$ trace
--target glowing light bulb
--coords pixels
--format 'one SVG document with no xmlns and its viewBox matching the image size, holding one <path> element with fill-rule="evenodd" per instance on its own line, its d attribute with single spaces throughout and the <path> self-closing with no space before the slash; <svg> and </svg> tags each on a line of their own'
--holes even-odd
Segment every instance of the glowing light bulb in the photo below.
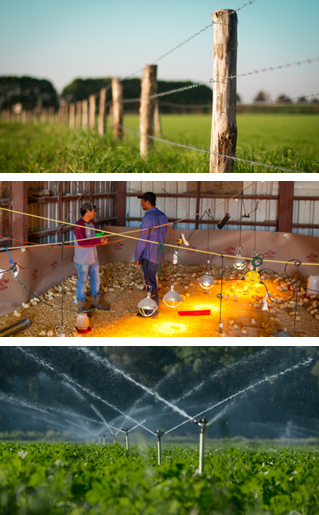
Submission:
<svg viewBox="0 0 319 515">
<path fill-rule="evenodd" d="M 174 286 L 172 284 L 171 287 L 170 291 L 165 294 L 163 298 L 164 303 L 169 307 L 174 308 L 178 306 L 182 302 L 182 298 L 180 294 L 174 290 Z"/>
</svg>

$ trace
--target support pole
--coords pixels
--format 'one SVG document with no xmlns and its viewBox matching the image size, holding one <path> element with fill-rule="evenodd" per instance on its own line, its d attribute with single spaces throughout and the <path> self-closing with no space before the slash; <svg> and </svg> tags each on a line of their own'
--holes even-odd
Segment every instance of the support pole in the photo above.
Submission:
<svg viewBox="0 0 319 515">
<path fill-rule="evenodd" d="M 105 435 L 103 435 L 103 445 L 105 445 Z"/>
<path fill-rule="evenodd" d="M 11 181 L 10 184 L 10 196 L 11 210 L 20 212 L 28 213 L 28 181 Z M 23 215 L 16 212 L 11 212 L 11 238 L 13 239 L 12 244 L 15 245 L 21 245 L 23 242 L 28 243 L 28 223 L 29 217 Z"/>
<path fill-rule="evenodd" d="M 162 463 L 161 443 L 161 438 L 164 434 L 164 432 L 160 430 L 157 430 L 156 433 L 157 438 L 158 442 L 157 441 L 158 453 L 158 465 L 161 465 Z"/>
<path fill-rule="evenodd" d="M 102 88 L 100 91 L 99 112 L 99 123 L 98 127 L 99 135 L 102 136 L 105 134 L 106 130 L 106 105 L 105 107 L 106 101 L 106 88 Z"/>
<path fill-rule="evenodd" d="M 123 125 L 123 105 L 120 101 L 122 100 L 123 94 L 123 87 L 118 78 L 112 78 L 112 92 L 113 108 L 112 112 L 113 116 L 113 135 L 115 139 L 121 140 L 123 136 L 123 131 L 121 127 L 119 127 Z"/>
<path fill-rule="evenodd" d="M 126 448 L 128 451 L 129 447 L 129 429 L 127 429 L 129 428 L 125 429 L 126 437 Z"/>
<path fill-rule="evenodd" d="M 279 191 L 278 214 L 278 232 L 292 233 L 293 213 L 293 207 L 294 185 L 294 181 L 279 181 Z"/>
<path fill-rule="evenodd" d="M 88 124 L 88 102 L 86 99 L 82 101 L 82 128 L 83 130 L 87 130 Z"/>
<path fill-rule="evenodd" d="M 23 125 L 26 125 L 27 121 L 27 114 L 26 110 L 22 110 L 21 116 L 21 120 Z"/>
<path fill-rule="evenodd" d="M 145 65 L 143 77 L 141 83 L 141 92 L 140 115 L 140 154 L 142 158 L 146 158 L 151 147 L 154 141 L 146 136 L 153 136 L 154 117 L 155 105 L 155 99 L 149 99 L 149 97 L 156 94 L 157 88 L 156 73 L 157 75 L 157 65 Z"/>
<path fill-rule="evenodd" d="M 199 452 L 199 475 L 202 475 L 204 471 L 204 467 L 205 449 L 205 432 L 208 421 L 204 416 L 202 420 L 196 420 L 192 421 L 195 422 L 200 428 L 200 433 Z"/>
<path fill-rule="evenodd" d="M 116 443 L 116 437 L 117 436 L 113 435 L 113 445 L 117 444 Z"/>
<path fill-rule="evenodd" d="M 92 131 L 95 131 L 96 126 L 95 121 L 96 103 L 96 99 L 94 94 L 89 96 L 89 126 Z"/>
<path fill-rule="evenodd" d="M 75 105 L 74 103 L 70 103 L 69 118 L 69 127 L 72 129 L 74 129 L 75 125 Z"/>
<path fill-rule="evenodd" d="M 210 165 L 210 173 L 232 173 L 234 161 L 215 154 L 221 154 L 235 157 L 237 136 L 236 113 L 236 78 L 232 79 L 227 79 L 227 77 L 236 75 L 237 71 L 237 14 L 231 10 L 226 9 L 213 12 L 214 30 L 214 66 L 213 89 L 213 105 Z"/>
</svg>

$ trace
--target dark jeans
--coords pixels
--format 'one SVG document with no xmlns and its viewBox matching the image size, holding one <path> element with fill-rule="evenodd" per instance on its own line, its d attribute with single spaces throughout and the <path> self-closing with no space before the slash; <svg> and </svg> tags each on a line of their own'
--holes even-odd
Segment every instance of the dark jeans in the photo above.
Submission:
<svg viewBox="0 0 319 515">
<path fill-rule="evenodd" d="M 152 288 L 151 291 L 151 297 L 159 306 L 158 288 L 157 275 L 157 271 L 158 265 L 155 263 L 151 261 L 143 259 L 141 263 L 143 267 L 143 269 L 146 285 L 148 285 Z"/>
</svg>

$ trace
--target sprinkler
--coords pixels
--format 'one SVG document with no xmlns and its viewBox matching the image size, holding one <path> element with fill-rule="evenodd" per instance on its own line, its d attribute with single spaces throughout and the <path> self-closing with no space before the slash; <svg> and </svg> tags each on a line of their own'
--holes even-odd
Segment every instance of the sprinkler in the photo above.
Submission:
<svg viewBox="0 0 319 515">
<path fill-rule="evenodd" d="M 116 436 L 117 435 L 113 434 L 113 445 L 117 444 L 116 443 Z"/>
<path fill-rule="evenodd" d="M 193 422 L 197 424 L 201 429 L 200 432 L 199 453 L 199 475 L 202 475 L 204 471 L 204 454 L 205 436 L 205 432 L 208 421 L 204 416 L 201 420 L 193 420 Z"/>
<path fill-rule="evenodd" d="M 156 434 L 158 441 L 158 446 L 157 444 L 158 450 L 158 465 L 161 465 L 162 463 L 161 446 L 161 438 L 164 434 L 164 432 L 160 430 L 158 430 L 157 429 Z"/>
<path fill-rule="evenodd" d="M 128 451 L 129 447 L 129 430 L 127 427 L 124 431 L 126 434 L 126 448 Z"/>
<path fill-rule="evenodd" d="M 103 434 L 103 445 L 105 445 L 105 436 L 107 435 Z"/>
</svg>

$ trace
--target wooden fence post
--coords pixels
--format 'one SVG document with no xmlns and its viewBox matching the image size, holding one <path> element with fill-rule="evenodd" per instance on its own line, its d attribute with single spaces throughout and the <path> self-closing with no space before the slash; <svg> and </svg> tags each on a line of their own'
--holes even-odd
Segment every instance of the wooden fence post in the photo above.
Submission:
<svg viewBox="0 0 319 515">
<path fill-rule="evenodd" d="M 69 118 L 69 127 L 72 129 L 74 129 L 75 123 L 75 105 L 74 103 L 70 103 Z"/>
<path fill-rule="evenodd" d="M 49 121 L 50 125 L 54 125 L 55 117 L 55 110 L 53 106 L 52 106 L 48 108 L 49 110 Z"/>
<path fill-rule="evenodd" d="M 67 103 L 64 105 L 63 114 L 63 123 L 64 125 L 68 125 L 69 123 L 69 107 Z"/>
<path fill-rule="evenodd" d="M 49 108 L 42 108 L 41 119 L 41 124 L 45 125 L 47 122 L 47 109 Z"/>
<path fill-rule="evenodd" d="M 96 105 L 96 101 L 94 93 L 93 95 L 90 95 L 89 100 L 89 126 L 92 131 L 95 131 L 95 119 Z"/>
<path fill-rule="evenodd" d="M 159 109 L 158 99 L 155 99 L 155 109 L 154 113 L 155 129 L 155 133 L 157 137 L 161 137 L 162 133 L 161 128 L 161 122 L 160 118 Z"/>
<path fill-rule="evenodd" d="M 103 136 L 106 131 L 106 109 L 105 105 L 106 101 L 106 88 L 102 88 L 100 91 L 99 112 L 99 124 L 98 128 L 100 137 L 101 136 Z"/>
<path fill-rule="evenodd" d="M 88 103 L 87 99 L 86 99 L 82 101 L 82 128 L 83 130 L 87 130 L 88 124 Z"/>
<path fill-rule="evenodd" d="M 121 140 L 123 136 L 123 130 L 120 126 L 122 125 L 123 121 L 123 105 L 120 101 L 122 100 L 123 91 L 123 87 L 118 78 L 112 78 L 112 95 L 113 107 L 112 111 L 113 117 L 112 115 L 113 121 L 113 135 L 115 139 Z"/>
<path fill-rule="evenodd" d="M 237 13 L 231 10 L 224 9 L 213 12 L 214 30 L 214 58 L 213 97 L 213 113 L 212 124 L 210 166 L 210 173 L 231 173 L 233 169 L 234 160 L 216 155 L 221 154 L 234 157 L 235 155 L 237 136 L 236 113 L 236 78 L 232 79 L 227 79 L 227 77 L 236 75 L 237 65 Z"/>
<path fill-rule="evenodd" d="M 26 125 L 27 121 L 27 113 L 25 109 L 23 109 L 21 115 L 21 120 L 23 125 Z"/>
<path fill-rule="evenodd" d="M 154 142 L 146 136 L 148 135 L 153 136 L 154 117 L 155 103 L 155 99 L 147 99 L 156 93 L 157 89 L 156 72 L 157 74 L 157 65 L 145 65 L 143 77 L 141 83 L 141 91 L 140 114 L 140 154 L 142 158 L 146 158 L 149 150 Z"/>
<path fill-rule="evenodd" d="M 76 129 L 81 129 L 81 125 L 82 107 L 82 103 L 81 101 L 77 101 L 76 104 Z"/>
<path fill-rule="evenodd" d="M 33 110 L 29 109 L 27 111 L 27 122 L 28 124 L 32 124 L 32 111 Z"/>
<path fill-rule="evenodd" d="M 34 125 L 37 126 L 39 125 L 39 108 L 37 107 L 36 106 L 33 110 L 33 115 Z"/>
</svg>

